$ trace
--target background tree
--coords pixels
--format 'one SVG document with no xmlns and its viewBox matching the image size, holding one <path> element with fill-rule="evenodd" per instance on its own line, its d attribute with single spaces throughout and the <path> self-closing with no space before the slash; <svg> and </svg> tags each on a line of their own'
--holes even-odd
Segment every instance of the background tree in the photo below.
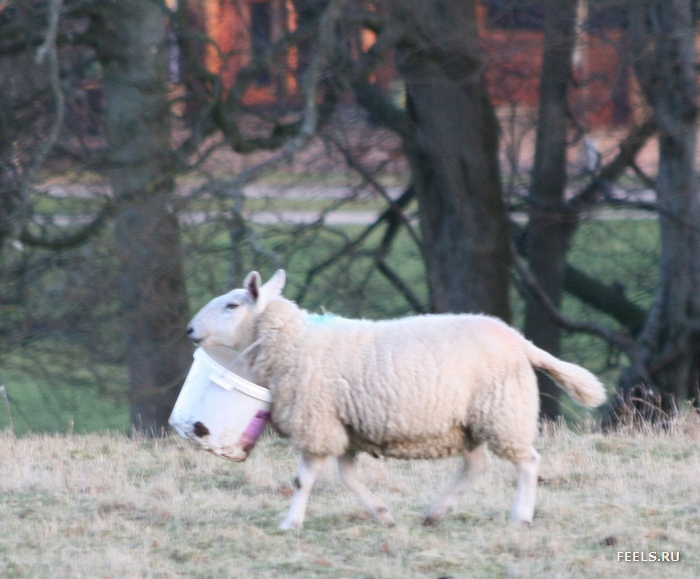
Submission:
<svg viewBox="0 0 700 579">
<path fill-rule="evenodd" d="M 629 9 L 629 35 L 635 72 L 645 97 L 652 107 L 659 134 L 659 166 L 655 184 L 661 241 L 659 264 L 659 278 L 653 304 L 637 341 L 644 367 L 632 366 L 622 375 L 619 389 L 620 397 L 612 409 L 612 420 L 619 410 L 619 404 L 629 403 L 636 388 L 643 384 L 642 393 L 651 388 L 651 399 L 642 402 L 657 404 L 667 413 L 675 411 L 684 399 L 698 400 L 698 362 L 700 350 L 700 296 L 696 290 L 700 281 L 700 231 L 700 198 L 695 165 L 698 109 L 696 36 L 692 2 L 688 0 L 675 0 L 670 2 L 644 1 Z"/>
<path fill-rule="evenodd" d="M 408 1 L 390 3 L 391 26 L 400 27 L 396 44 L 399 67 L 406 84 L 408 118 L 411 128 L 411 142 L 406 145 L 413 187 L 418 202 L 423 253 L 427 269 L 432 305 L 435 311 L 481 311 L 510 320 L 510 257 L 507 222 L 498 161 L 498 124 L 485 85 L 474 1 L 454 2 L 438 0 L 433 2 Z"/>
<path fill-rule="evenodd" d="M 174 189 L 169 80 L 169 43 L 164 12 L 157 3 L 134 0 L 99 6 L 92 17 L 91 26 L 98 58 L 102 66 L 106 100 L 109 172 L 116 208 L 115 234 L 120 271 L 119 292 L 127 326 L 127 356 L 130 377 L 131 422 L 140 432 L 159 433 L 166 427 L 169 415 L 189 365 L 190 348 L 183 330 L 190 318 L 185 285 Z"/>
<path fill-rule="evenodd" d="M 569 216 L 566 206 L 567 168 L 567 154 L 571 123 L 569 91 L 572 80 L 572 58 L 577 36 L 576 25 L 578 0 L 563 0 L 549 5 L 545 16 L 542 49 L 542 63 L 539 87 L 539 104 L 535 142 L 535 153 L 528 200 L 529 218 L 526 235 L 528 261 L 530 269 L 555 307 L 560 310 L 564 288 L 566 256 L 571 239 L 567 232 Z M 531 296 L 526 303 L 524 334 L 536 344 L 556 356 L 560 356 L 560 327 L 543 305 Z M 560 415 L 559 402 L 559 389 L 549 377 L 539 374 L 538 379 L 540 391 L 540 415 L 548 419 L 555 419 Z"/>
</svg>

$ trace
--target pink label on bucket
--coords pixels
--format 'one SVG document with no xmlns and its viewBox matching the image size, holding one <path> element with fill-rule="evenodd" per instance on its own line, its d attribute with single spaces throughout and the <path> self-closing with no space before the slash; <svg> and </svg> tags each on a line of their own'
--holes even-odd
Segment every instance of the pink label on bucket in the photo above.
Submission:
<svg viewBox="0 0 700 579">
<path fill-rule="evenodd" d="M 247 452 L 251 450 L 267 424 L 270 418 L 270 412 L 259 410 L 249 424 L 241 437 L 239 441 L 239 445 L 243 450 Z"/>
</svg>

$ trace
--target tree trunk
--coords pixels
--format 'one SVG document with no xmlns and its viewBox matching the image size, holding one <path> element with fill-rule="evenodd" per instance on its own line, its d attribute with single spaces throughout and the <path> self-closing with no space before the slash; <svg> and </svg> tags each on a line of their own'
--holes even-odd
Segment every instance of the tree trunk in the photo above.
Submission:
<svg viewBox="0 0 700 579">
<path fill-rule="evenodd" d="M 566 158 L 568 119 L 569 115 L 568 94 L 571 78 L 571 66 L 575 35 L 577 0 L 561 0 L 547 10 L 543 46 L 543 61 L 540 79 L 539 108 L 534 165 L 530 193 L 529 225 L 527 232 L 527 252 L 530 269 L 553 305 L 560 309 L 563 291 L 567 252 L 569 245 L 565 192 L 567 181 L 567 163 Z M 526 302 L 525 335 L 538 346 L 556 356 L 560 354 L 560 328 L 538 299 L 530 298 Z M 555 419 L 560 415 L 559 396 L 560 390 L 549 377 L 539 374 L 538 378 L 540 391 L 540 414 L 542 418 Z"/>
<path fill-rule="evenodd" d="M 397 46 L 399 67 L 406 82 L 409 120 L 413 123 L 414 139 L 409 155 L 413 181 L 419 206 L 419 217 L 432 306 L 435 311 L 468 311 L 488 313 L 509 320 L 510 255 L 506 214 L 502 194 L 498 161 L 498 123 L 485 86 L 473 0 L 453 1 L 394 0 L 390 3 L 393 26 L 401 27 L 401 40 Z"/>
<path fill-rule="evenodd" d="M 661 238 L 660 275 L 654 301 L 638 340 L 650 383 L 643 388 L 664 413 L 673 412 L 678 405 L 697 391 L 697 363 L 700 350 L 700 244 L 700 198 L 695 171 L 697 103 L 695 34 L 691 0 L 646 0 L 629 11 L 630 31 L 635 72 L 645 96 L 653 109 L 659 133 L 659 167 L 656 188 Z M 618 406 L 612 406 L 611 417 L 613 424 L 620 404 L 625 405 L 645 378 L 631 367 L 623 374 L 619 386 Z"/>
<path fill-rule="evenodd" d="M 130 380 L 131 421 L 136 430 L 148 435 L 159 435 L 166 426 L 169 414 L 191 359 L 191 349 L 184 336 L 188 313 L 177 217 L 174 210 L 168 90 L 168 47 L 164 15 L 156 3 L 136 0 L 108 3 L 93 20 L 98 55 L 103 67 L 106 98 L 111 183 L 118 209 L 115 228 L 118 257 L 122 267 L 120 292 L 127 332 L 127 352 Z"/>
</svg>

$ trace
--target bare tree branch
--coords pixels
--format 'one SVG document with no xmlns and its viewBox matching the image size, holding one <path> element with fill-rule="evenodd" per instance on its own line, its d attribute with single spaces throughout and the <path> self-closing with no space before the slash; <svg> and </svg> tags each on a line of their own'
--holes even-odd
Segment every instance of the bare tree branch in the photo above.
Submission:
<svg viewBox="0 0 700 579">
<path fill-rule="evenodd" d="M 59 61 L 56 42 L 63 0 L 50 0 L 49 9 L 49 21 L 45 41 L 37 51 L 36 60 L 37 64 L 43 64 L 46 59 L 48 61 L 50 84 L 55 106 L 55 116 L 47 138 L 35 156 L 30 173 L 33 173 L 44 160 L 55 144 L 62 126 L 65 112 L 65 98 L 60 85 L 60 76 Z"/>
<path fill-rule="evenodd" d="M 618 153 L 614 159 L 604 166 L 588 185 L 574 196 L 567 204 L 571 209 L 578 209 L 591 204 L 596 199 L 606 190 L 610 183 L 614 183 L 622 174 L 626 167 L 635 167 L 635 158 L 639 152 L 656 131 L 656 124 L 653 118 L 648 118 L 634 128 L 634 129 L 620 144 Z"/>
<path fill-rule="evenodd" d="M 649 379 L 642 357 L 641 350 L 633 339 L 628 336 L 619 333 L 604 325 L 595 323 L 576 321 L 566 317 L 554 305 L 533 274 L 518 256 L 517 251 L 513 246 L 513 261 L 515 269 L 524 288 L 541 303 L 549 315 L 558 325 L 567 330 L 581 332 L 599 336 L 625 353 L 631 363 L 645 380 Z"/>
<path fill-rule="evenodd" d="M 54 117 L 46 137 L 27 163 L 24 173 L 16 185 L 18 193 L 16 206 L 14 208 L 11 228 L 9 237 L 15 246 L 21 247 L 22 242 L 20 238 L 27 219 L 27 207 L 30 194 L 30 187 L 35 175 L 55 145 L 62 127 L 65 113 L 65 98 L 61 88 L 59 62 L 57 47 L 57 41 L 58 29 L 62 7 L 62 0 L 51 0 L 49 4 L 48 25 L 44 41 L 38 48 L 35 59 L 37 64 L 42 64 L 47 61 L 50 88 L 54 104 L 55 112 Z"/>
<path fill-rule="evenodd" d="M 405 227 L 409 235 L 419 249 L 422 245 L 418 235 L 409 220 L 403 212 L 402 208 L 397 203 L 388 193 L 385 188 L 381 185 L 374 176 L 375 171 L 370 171 L 360 163 L 348 148 L 342 144 L 335 138 L 331 136 L 330 140 L 343 155 L 347 164 L 359 174 L 373 189 L 379 193 L 389 206 L 387 210 L 393 212 L 393 218 Z"/>
<path fill-rule="evenodd" d="M 416 295 L 393 269 L 388 266 L 383 257 L 375 254 L 375 264 L 378 270 L 398 291 L 407 301 L 415 312 L 421 314 L 426 313 L 426 309 Z"/>
<path fill-rule="evenodd" d="M 314 278 L 342 257 L 349 254 L 362 244 L 384 221 L 390 220 L 395 218 L 395 210 L 392 208 L 388 208 L 378 216 L 376 220 L 365 228 L 358 236 L 345 244 L 338 250 L 322 262 L 307 271 L 306 279 L 298 294 L 295 299 L 297 301 L 302 301 Z M 410 187 L 394 202 L 400 209 L 408 204 L 415 196 L 413 189 Z"/>
<path fill-rule="evenodd" d="M 307 146 L 315 134 L 317 129 L 319 119 L 318 108 L 316 98 L 323 68 L 329 61 L 335 46 L 335 29 L 342 16 L 344 7 L 348 0 L 332 0 L 329 4 L 321 17 L 318 49 L 315 54 L 304 83 L 303 98 L 303 113 L 298 134 L 287 142 L 284 147 L 268 159 L 258 164 L 245 169 L 229 182 L 230 190 L 237 194 L 243 187 L 256 179 L 262 174 L 291 159 L 295 153 Z"/>
<path fill-rule="evenodd" d="M 335 48 L 335 39 L 336 27 L 340 20 L 347 0 L 331 0 L 320 19 L 319 28 L 319 48 L 313 58 L 304 83 L 303 108 L 303 121 L 300 133 L 301 138 L 310 138 L 315 132 L 318 121 L 316 102 L 317 91 L 323 70 L 330 60 Z"/>
<path fill-rule="evenodd" d="M 57 250 L 69 249 L 82 245 L 92 237 L 100 232 L 114 213 L 115 206 L 111 203 L 106 206 L 87 224 L 83 226 L 79 230 L 72 232 L 63 232 L 60 237 L 44 235 L 35 235 L 27 226 L 22 230 L 19 237 L 19 241 L 26 245 L 48 249 Z"/>
</svg>

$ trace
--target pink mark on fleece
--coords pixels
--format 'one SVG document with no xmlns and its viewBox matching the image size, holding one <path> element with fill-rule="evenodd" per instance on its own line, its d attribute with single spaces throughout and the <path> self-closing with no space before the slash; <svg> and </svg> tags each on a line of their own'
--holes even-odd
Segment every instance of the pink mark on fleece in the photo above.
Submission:
<svg viewBox="0 0 700 579">
<path fill-rule="evenodd" d="M 249 424 L 241 437 L 239 441 L 239 446 L 246 452 L 251 450 L 267 424 L 270 418 L 270 412 L 259 410 Z"/>
</svg>

